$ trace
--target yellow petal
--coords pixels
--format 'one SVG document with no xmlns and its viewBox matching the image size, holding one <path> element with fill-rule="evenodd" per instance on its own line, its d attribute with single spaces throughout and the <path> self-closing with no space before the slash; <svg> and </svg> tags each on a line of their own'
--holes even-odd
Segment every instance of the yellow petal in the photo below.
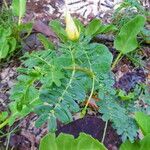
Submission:
<svg viewBox="0 0 150 150">
<path fill-rule="evenodd" d="M 74 22 L 73 19 L 68 11 L 66 11 L 66 16 L 65 14 L 66 19 L 65 17 L 66 21 L 66 31 L 68 38 L 69 39 L 74 41 L 75 40 L 79 39 L 80 34 L 77 28 L 77 27 Z"/>
</svg>

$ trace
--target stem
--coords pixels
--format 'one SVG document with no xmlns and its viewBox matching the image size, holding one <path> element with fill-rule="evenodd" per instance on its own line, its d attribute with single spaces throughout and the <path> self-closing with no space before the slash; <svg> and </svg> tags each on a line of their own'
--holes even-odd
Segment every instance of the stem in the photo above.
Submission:
<svg viewBox="0 0 150 150">
<path fill-rule="evenodd" d="M 8 136 L 7 141 L 6 150 L 10 149 L 9 148 L 10 139 L 11 133 L 9 133 Z"/>
<path fill-rule="evenodd" d="M 10 116 L 9 118 L 7 118 L 4 122 L 0 124 L 0 129 L 4 127 L 4 126 L 8 124 Z"/>
<path fill-rule="evenodd" d="M 22 16 L 21 12 L 22 8 L 21 1 L 19 4 L 19 16 L 18 25 L 20 25 L 22 20 Z"/>
<path fill-rule="evenodd" d="M 108 125 L 108 121 L 106 121 L 104 130 L 102 140 L 102 142 L 103 144 L 105 139 L 107 127 Z"/>
<path fill-rule="evenodd" d="M 68 89 L 71 85 L 74 78 L 75 73 L 76 69 L 75 71 L 75 64 L 76 66 L 74 56 L 72 51 L 70 48 L 70 52 L 73 64 L 73 69 L 70 80 L 67 85 L 60 98 L 59 97 L 59 102 L 61 102 Z"/>
<path fill-rule="evenodd" d="M 119 54 L 113 63 L 111 69 L 112 71 L 114 69 L 116 65 L 120 60 L 122 56 L 122 53 L 119 53 Z"/>
<path fill-rule="evenodd" d="M 21 23 L 21 17 L 19 15 L 18 24 L 19 26 Z"/>
<path fill-rule="evenodd" d="M 7 2 L 5 1 L 7 0 L 3 0 L 3 2 L 7 10 L 9 9 L 8 6 Z"/>
<path fill-rule="evenodd" d="M 86 113 L 87 108 L 92 97 L 94 92 L 95 81 L 95 77 L 93 77 L 92 83 L 92 87 L 90 95 L 88 99 L 84 108 L 81 113 L 81 116 L 84 117 Z"/>
<path fill-rule="evenodd" d="M 79 66 L 75 66 L 75 70 L 78 71 L 80 71 L 86 73 L 88 75 L 92 78 L 93 78 L 94 74 L 90 69 L 84 68 Z M 74 70 L 74 67 L 64 67 L 64 69 L 69 70 Z"/>
<path fill-rule="evenodd" d="M 15 112 L 14 114 L 9 116 L 4 122 L 0 124 L 0 129 L 1 129 L 9 123 L 9 119 L 17 114 L 19 112 Z M 36 101 L 39 97 L 39 95 L 37 98 L 33 99 L 34 100 L 30 102 L 29 105 L 30 105 Z M 20 120 L 22 118 L 21 116 Z M 26 107 L 28 107 L 27 105 Z"/>
<path fill-rule="evenodd" d="M 118 62 L 119 62 L 122 57 L 122 53 L 119 53 L 119 54 L 115 60 L 112 65 L 111 70 L 113 70 Z M 106 121 L 104 130 L 102 139 L 102 143 L 104 143 L 105 138 L 108 125 L 108 121 Z"/>
</svg>

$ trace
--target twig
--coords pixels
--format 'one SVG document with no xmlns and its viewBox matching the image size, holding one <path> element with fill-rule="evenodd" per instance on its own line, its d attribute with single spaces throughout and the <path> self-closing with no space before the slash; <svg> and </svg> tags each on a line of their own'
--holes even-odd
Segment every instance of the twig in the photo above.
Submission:
<svg viewBox="0 0 150 150">
<path fill-rule="evenodd" d="M 7 0 L 3 0 L 3 2 L 7 10 L 9 9 L 8 6 L 7 2 L 5 1 Z"/>
<path fill-rule="evenodd" d="M 108 121 L 106 121 L 104 130 L 102 139 L 102 143 L 104 143 L 105 138 L 107 129 L 108 123 Z"/>
<path fill-rule="evenodd" d="M 119 53 L 119 54 L 115 60 L 112 65 L 111 70 L 113 70 L 118 62 L 119 62 L 122 57 L 122 53 Z"/>
</svg>

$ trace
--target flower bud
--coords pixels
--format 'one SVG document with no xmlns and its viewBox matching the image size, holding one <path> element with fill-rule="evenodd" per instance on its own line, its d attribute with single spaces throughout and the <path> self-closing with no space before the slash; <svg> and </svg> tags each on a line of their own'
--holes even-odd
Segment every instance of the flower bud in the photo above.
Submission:
<svg viewBox="0 0 150 150">
<path fill-rule="evenodd" d="M 77 26 L 76 26 L 74 21 L 73 20 L 73 19 L 70 14 L 69 11 L 66 11 L 65 20 L 66 18 L 66 31 L 68 38 L 69 39 L 73 41 L 77 40 L 78 39 L 79 39 L 80 34 L 77 28 Z"/>
</svg>

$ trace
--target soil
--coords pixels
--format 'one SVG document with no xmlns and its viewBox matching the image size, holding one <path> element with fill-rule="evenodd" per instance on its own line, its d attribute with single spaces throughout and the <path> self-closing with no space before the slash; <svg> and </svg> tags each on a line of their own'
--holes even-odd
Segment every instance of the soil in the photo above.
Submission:
<svg viewBox="0 0 150 150">
<path fill-rule="evenodd" d="M 58 131 L 57 129 L 56 135 L 60 134 L 61 133 L 73 134 L 76 139 L 79 135 L 81 131 L 82 132 L 86 133 L 90 135 L 96 139 L 98 139 L 100 141 L 102 140 L 105 124 L 105 122 L 101 119 L 96 116 L 87 116 L 81 119 L 78 119 L 68 124 L 61 127 L 62 126 L 58 126 Z M 120 135 L 119 137 L 116 132 L 112 127 L 110 122 L 108 125 L 107 131 L 106 129 L 106 134 L 104 142 L 105 146 L 110 150 L 117 150 L 121 143 Z"/>
<path fill-rule="evenodd" d="M 23 44 L 23 48 L 18 53 L 13 56 L 9 62 L 5 62 L 2 64 L 0 64 L 0 111 L 8 110 L 9 98 L 9 90 L 13 85 L 16 79 L 17 75 L 16 68 L 21 64 L 18 57 L 28 51 L 29 52 L 43 48 L 37 38 L 37 33 L 42 33 L 49 38 L 55 43 L 59 42 L 55 35 L 48 26 L 47 23 L 53 19 L 63 19 L 64 0 L 28 0 L 27 7 L 27 11 L 26 16 L 23 21 L 26 22 L 33 20 L 35 20 L 34 25 L 34 29 L 30 36 L 25 40 Z M 32 113 L 24 119 L 17 122 L 11 128 L 5 127 L 3 131 L 7 133 L 13 130 L 12 134 L 6 138 L 0 138 L 0 150 L 5 149 L 9 140 L 9 147 L 12 147 L 17 150 L 37 150 L 40 140 L 47 132 L 46 124 L 41 127 L 43 128 L 36 128 L 34 125 L 35 121 L 38 117 Z M 104 23 L 107 23 L 111 21 L 111 17 L 114 10 L 115 5 L 122 0 L 101 0 L 101 4 L 98 0 L 93 1 L 89 0 L 84 1 L 82 0 L 76 0 L 74 1 L 68 0 L 69 2 L 70 9 L 73 15 L 79 18 L 85 25 L 92 19 L 96 17 L 101 18 Z M 123 89 L 128 92 L 133 88 L 134 88 L 136 84 L 140 82 L 150 83 L 150 74 L 148 69 L 139 68 L 135 68 L 127 59 L 123 59 L 118 65 L 114 71 L 117 80 L 115 86 L 119 88 Z M 58 129 L 56 133 L 57 135 L 62 132 L 71 134 L 77 137 L 81 131 L 89 134 L 95 138 L 101 141 L 105 124 L 101 119 L 97 117 L 94 111 L 94 115 L 92 111 L 92 115 L 89 115 L 81 119 L 77 119 L 74 121 L 66 125 L 62 125 L 61 123 L 58 123 Z M 112 128 L 111 123 L 109 123 L 106 134 L 106 137 L 104 143 L 107 146 L 108 150 L 117 150 L 121 142 L 121 138 L 117 135 L 116 131 Z M 145 66 L 150 69 L 150 60 L 148 59 L 150 55 L 150 47 L 144 44 L 143 49 L 144 49 L 143 60 L 146 64 Z M 107 45 L 115 56 L 116 54 L 112 46 L 112 37 L 108 42 L 106 37 L 106 41 L 102 41 Z M 143 1 L 144 5 L 148 8 L 150 8 L 148 1 Z M 19 127 L 17 130 L 14 128 Z"/>
</svg>

